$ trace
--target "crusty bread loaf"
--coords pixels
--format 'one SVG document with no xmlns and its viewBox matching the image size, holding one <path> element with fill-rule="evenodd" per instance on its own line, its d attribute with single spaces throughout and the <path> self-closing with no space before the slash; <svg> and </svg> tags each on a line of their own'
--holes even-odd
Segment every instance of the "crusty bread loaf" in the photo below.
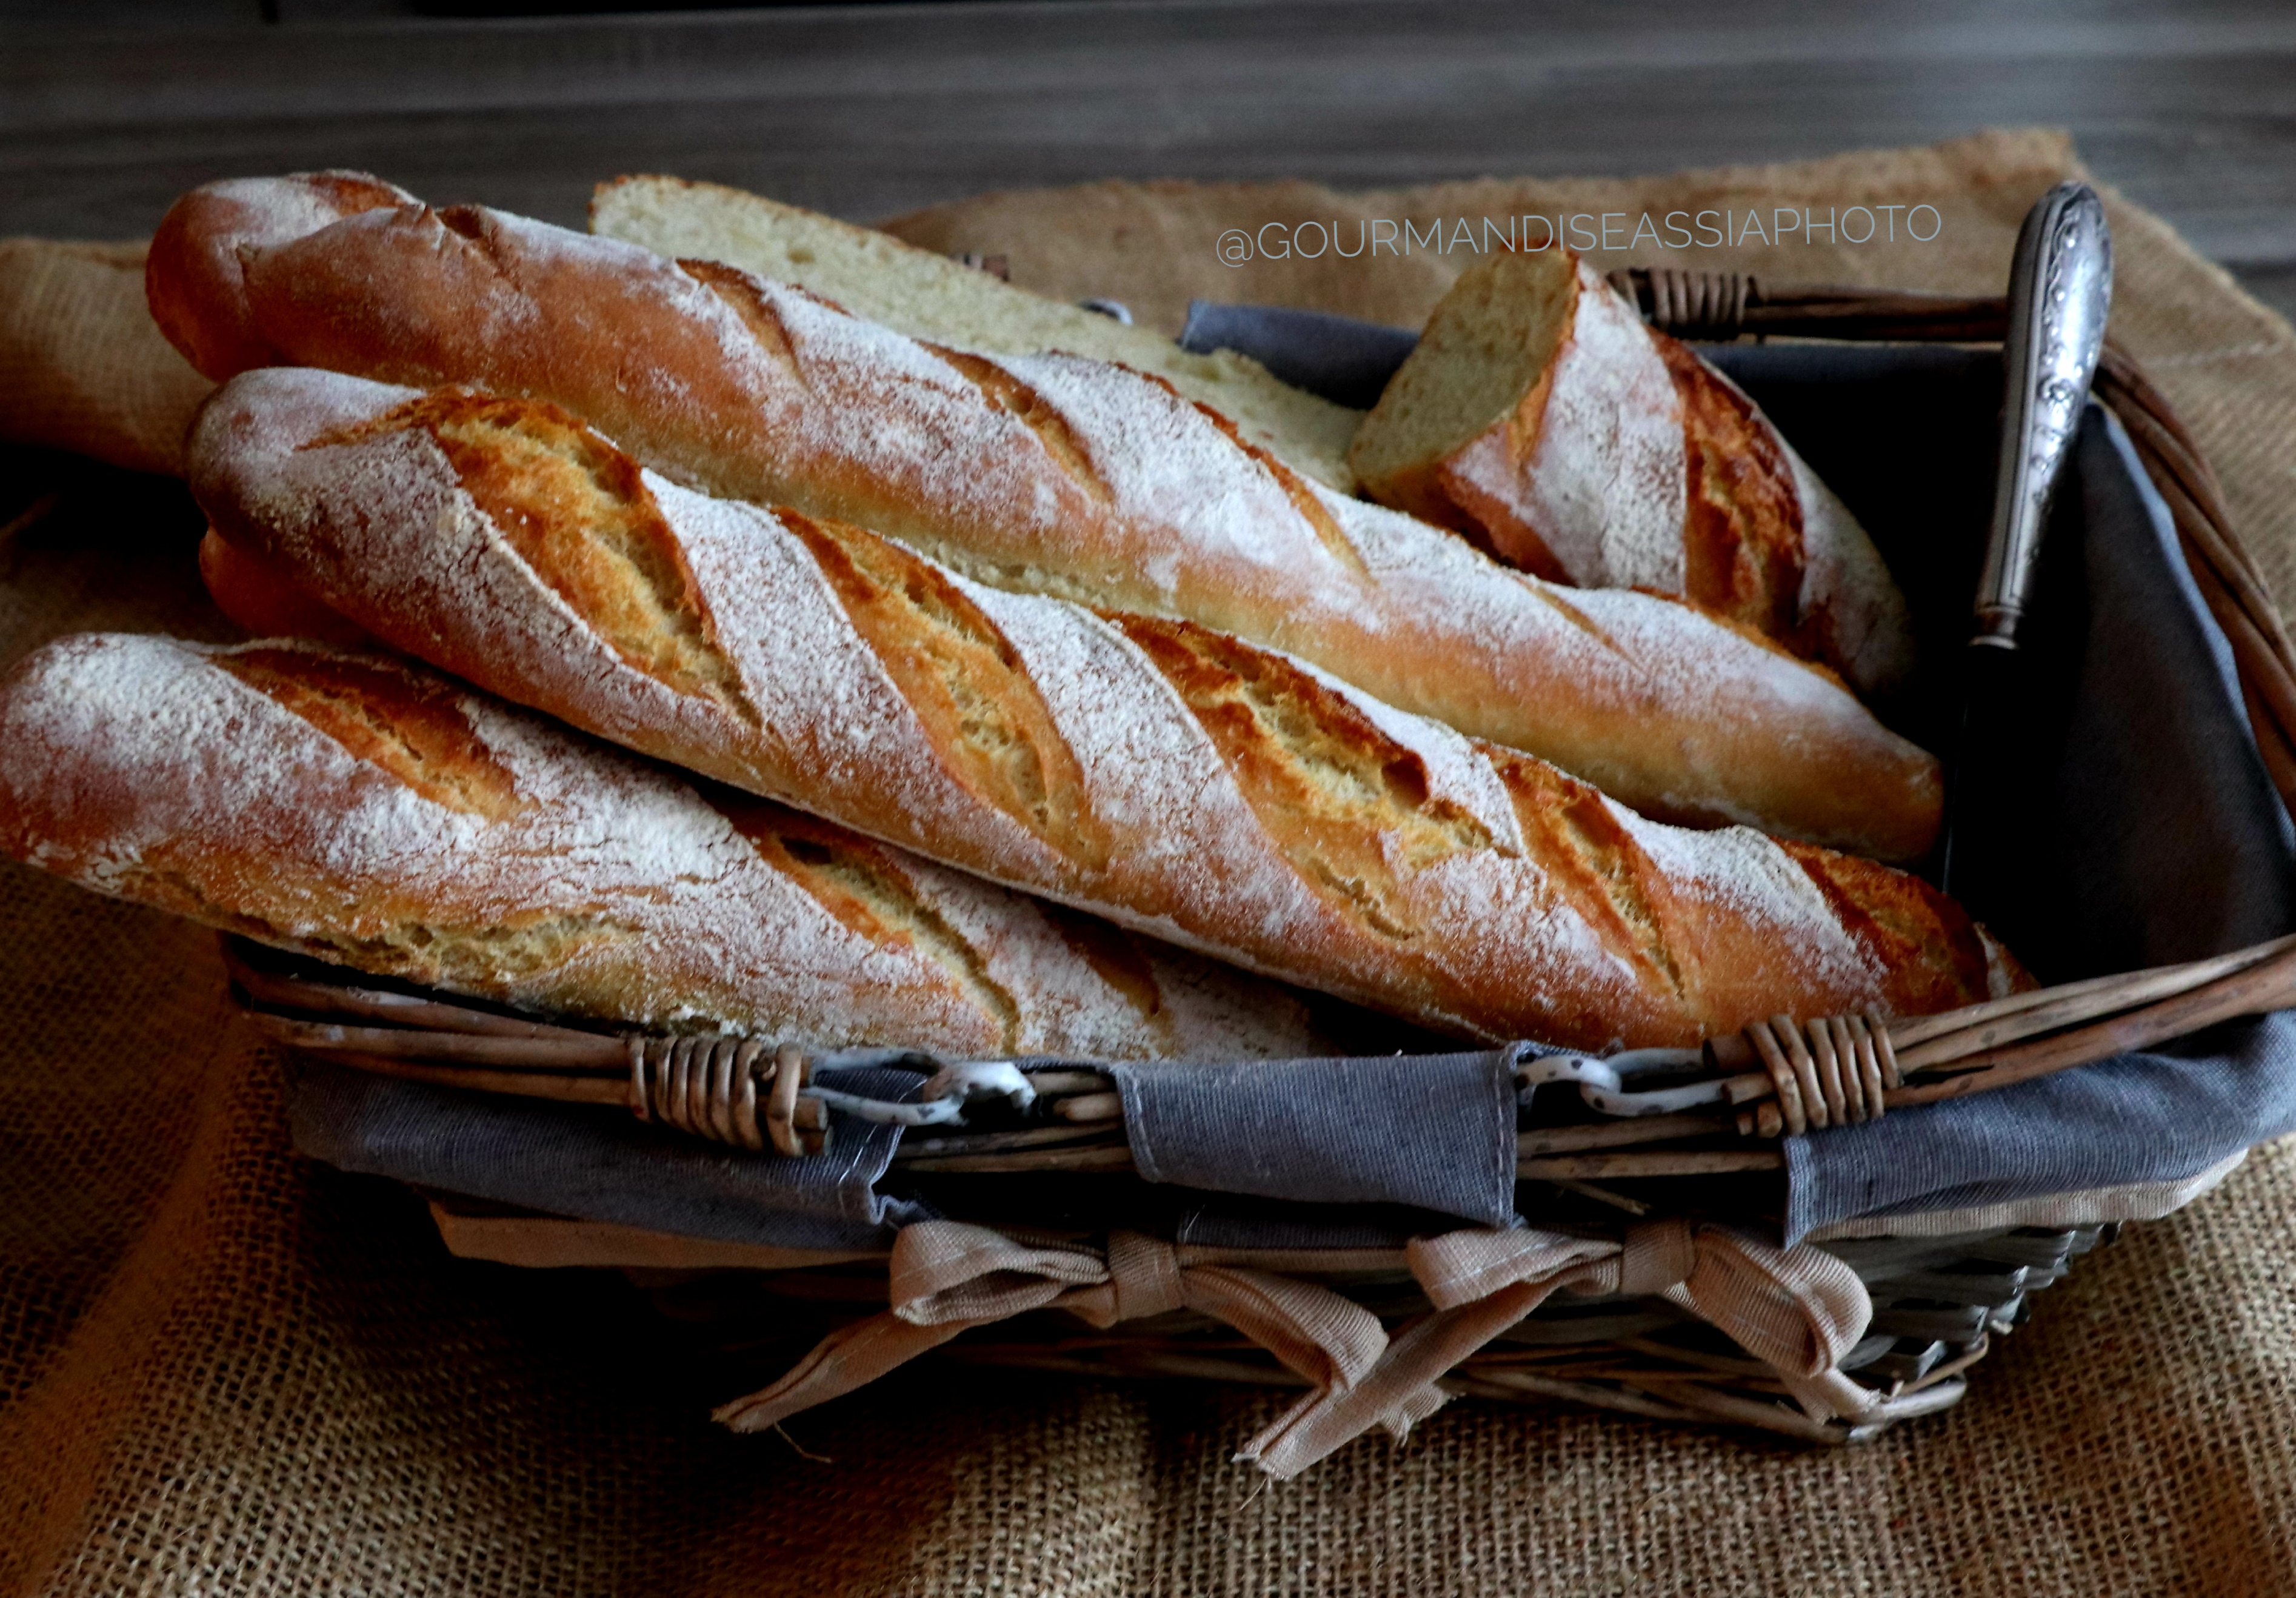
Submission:
<svg viewBox="0 0 2296 1598">
<path fill-rule="evenodd" d="M 239 274 L 203 273 L 189 225 L 154 247 L 152 286 L 167 325 L 203 320 L 256 328 L 266 359 L 426 386 L 455 381 L 560 403 L 668 477 L 726 495 L 865 523 L 990 585 L 1196 621 L 1297 654 L 1390 703 L 1550 760 L 1648 815 L 1690 823 L 1734 822 L 1888 859 L 1917 859 L 1933 840 L 1941 806 L 1937 762 L 1885 729 L 1833 677 L 1693 607 L 1632 592 L 1560 589 L 1513 573 L 1428 523 L 1324 490 L 1238 441 L 1230 424 L 1147 375 L 1062 355 L 995 358 L 928 348 L 797 291 L 707 262 L 676 263 L 635 248 L 472 208 L 381 207 L 298 235 L 311 202 L 278 179 L 273 243 L 233 203 Z M 216 209 L 195 193 L 185 212 Z"/>
<path fill-rule="evenodd" d="M 973 584 L 859 527 L 701 496 L 647 471 L 557 406 L 451 389 L 425 394 L 312 370 L 248 373 L 220 389 L 193 430 L 192 488 L 215 523 L 383 641 L 581 727 L 952 864 L 1261 971 L 1453 1031 L 1578 1044 L 1681 1044 L 1779 1012 L 1929 1011 L 1985 997 L 2014 972 L 1950 902 L 1889 868 L 1734 828 L 1702 833 L 1647 822 L 1550 766 L 1383 705 L 1297 661 L 1188 622 L 1106 611 Z"/>
<path fill-rule="evenodd" d="M 717 260 L 764 278 L 800 287 L 912 338 L 986 355 L 1029 355 L 1054 351 L 1122 364 L 1164 379 L 1189 399 L 1209 405 L 1234 421 L 1243 437 L 1295 469 L 1344 494 L 1356 488 L 1347 450 L 1364 414 L 1284 384 L 1251 358 L 1229 350 L 1193 354 L 1152 328 L 1133 325 L 1026 291 L 882 233 L 726 186 L 661 176 L 628 176 L 598 186 L 589 209 L 592 231 L 670 258 Z"/>
<path fill-rule="evenodd" d="M 1465 270 L 1431 314 L 1420 342 L 1359 430 L 1350 455 L 1365 491 L 1381 501 L 1468 534 L 1524 571 L 1586 586 L 1636 586 L 1685 597 L 1832 667 L 1863 692 L 1884 692 L 1901 680 L 1913 660 L 1910 624 L 1903 597 L 1862 528 L 1737 387 L 1678 341 L 1650 327 L 1576 255 L 1554 250 L 1491 257 Z"/>
<path fill-rule="evenodd" d="M 697 788 L 668 773 L 392 659 L 278 640 L 222 650 L 147 635 L 82 635 L 47 645 L 0 682 L 0 850 L 88 887 L 358 969 L 552 1012 L 687 1031 L 702 1026 L 824 1046 L 888 1044 L 979 1057 L 1033 1051 L 1140 1058 L 1310 1054 L 1328 1050 L 1298 996 L 1069 912 L 1039 905 L 750 796 Z"/>
</svg>

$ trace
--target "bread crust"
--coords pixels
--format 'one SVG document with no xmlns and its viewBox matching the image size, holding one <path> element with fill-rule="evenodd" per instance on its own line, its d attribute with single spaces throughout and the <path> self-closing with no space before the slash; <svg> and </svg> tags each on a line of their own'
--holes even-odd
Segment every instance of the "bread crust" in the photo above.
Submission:
<svg viewBox="0 0 2296 1598">
<path fill-rule="evenodd" d="M 581 727 L 935 858 L 1247 966 L 1454 1032 L 1579 1045 L 1686 1043 L 1774 1012 L 1924 1008 L 1984 996 L 2007 972 L 1958 909 L 1895 872 L 1831 875 L 1747 828 L 1699 833 L 1651 823 L 1551 766 L 1382 703 L 1300 661 L 1184 620 L 1111 611 L 981 586 L 860 529 L 707 496 L 642 471 L 643 514 L 676 543 L 677 582 L 627 566 L 618 594 L 573 581 L 632 512 L 620 472 L 595 465 L 605 441 L 554 406 L 479 395 L 430 395 L 312 371 L 268 370 L 226 384 L 193 430 L 192 488 L 217 525 L 385 642 Z M 521 451 L 554 430 L 589 489 L 571 499 Z M 1836 875 L 1901 935 L 1885 947 L 1826 896 Z M 706 670 L 647 647 L 668 634 L 709 639 Z M 675 611 L 633 638 L 631 616 Z"/>
<path fill-rule="evenodd" d="M 854 318 L 802 291 L 477 209 L 405 206 L 370 211 L 249 252 L 240 278 L 208 281 L 217 325 L 246 321 L 285 360 L 418 387 L 462 382 L 561 404 L 675 481 L 872 527 L 989 585 L 1194 620 L 1299 654 L 1390 702 L 1554 761 L 1648 815 L 1690 824 L 1748 823 L 1784 835 L 1904 861 L 1927 850 L 1941 814 L 1937 762 L 1883 727 L 1834 680 L 1688 606 L 1646 594 L 1568 591 L 1523 578 L 1414 519 L 1328 492 L 1243 444 L 1226 422 L 1143 373 L 1058 355 L 993 358 L 939 350 Z M 154 281 L 188 302 L 203 291 L 155 255 Z"/>
<path fill-rule="evenodd" d="M 1314 1054 L 1332 1049 L 1297 995 L 995 888 L 763 799 L 688 782 L 397 659 L 279 640 L 222 650 L 152 636 L 83 635 L 46 646 L 0 681 L 0 849 L 83 885 L 349 966 L 532 1009 L 645 1028 L 726 1029 L 812 1045 L 888 1045 L 974 1056 L 1039 1053 L 1135 1058 Z"/>
<path fill-rule="evenodd" d="M 1528 573 L 1590 586 L 1640 586 L 1675 595 L 1760 632 L 1801 657 L 1824 663 L 1865 694 L 1887 693 L 1912 666 L 1911 629 L 1901 593 L 1849 510 L 1808 470 L 1742 390 L 1679 341 L 1650 327 L 1581 260 L 1563 251 L 1570 274 L 1562 337 L 1504 414 L 1454 447 L 1425 454 L 1400 447 L 1393 437 L 1409 397 L 1445 382 L 1450 323 L 1500 319 L 1509 293 L 1545 292 L 1553 258 L 1495 258 L 1467 271 L 1431 316 L 1428 335 L 1359 430 L 1352 457 L 1369 496 L 1456 529 Z"/>
<path fill-rule="evenodd" d="M 367 174 L 322 170 L 278 179 L 225 180 L 193 190 L 171 207 L 155 234 L 145 259 L 146 297 L 154 322 L 201 374 L 218 381 L 240 371 L 281 359 L 250 314 L 243 274 L 248 253 L 285 242 L 363 210 L 412 202 L 413 196 Z"/>
</svg>

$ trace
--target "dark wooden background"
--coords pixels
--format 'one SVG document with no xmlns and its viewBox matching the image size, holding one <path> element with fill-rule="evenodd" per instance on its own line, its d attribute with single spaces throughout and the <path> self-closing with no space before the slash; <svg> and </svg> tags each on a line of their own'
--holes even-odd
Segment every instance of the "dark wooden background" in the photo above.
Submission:
<svg viewBox="0 0 2296 1598">
<path fill-rule="evenodd" d="M 2101 176 L 2161 213 L 2283 311 L 2296 309 L 2296 6 L 2288 0 L 2071 0 L 1788 4 L 1780 0 L 1373 4 L 1366 0 L 1019 0 L 453 19 L 450 0 L 182 0 L 0 1 L 0 232 L 117 238 L 147 232 L 174 193 L 215 176 L 332 164 L 373 168 L 434 200 L 478 199 L 571 224 L 595 178 L 636 168 L 716 178 L 865 220 L 984 189 L 1120 176 L 1316 177 L 1344 187 L 1499 173 L 1620 174 L 1932 141 L 1991 125 L 2063 125 Z"/>
</svg>

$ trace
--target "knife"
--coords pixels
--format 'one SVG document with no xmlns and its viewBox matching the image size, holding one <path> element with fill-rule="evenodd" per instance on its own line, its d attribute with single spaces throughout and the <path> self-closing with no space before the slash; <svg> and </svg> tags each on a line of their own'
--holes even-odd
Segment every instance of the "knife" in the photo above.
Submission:
<svg viewBox="0 0 2296 1598">
<path fill-rule="evenodd" d="M 2111 239 L 2100 199 L 2086 183 L 2066 182 L 2048 191 L 2029 212 L 2019 234 L 2007 301 L 2002 444 L 1990 531 L 1974 604 L 1974 630 L 1963 656 L 1956 743 L 1947 766 L 1945 820 L 1939 853 L 1939 886 L 1959 897 L 1979 877 L 1969 832 L 1992 784 L 2030 733 L 2017 716 L 2024 678 L 2017 632 L 2028 605 L 2051 502 L 2081 419 L 2103 339 L 2112 281 Z"/>
</svg>

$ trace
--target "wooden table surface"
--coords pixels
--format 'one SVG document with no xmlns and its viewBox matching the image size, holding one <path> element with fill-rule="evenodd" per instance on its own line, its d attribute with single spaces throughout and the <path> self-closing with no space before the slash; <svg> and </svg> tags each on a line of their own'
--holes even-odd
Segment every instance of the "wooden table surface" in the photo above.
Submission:
<svg viewBox="0 0 2296 1598">
<path fill-rule="evenodd" d="M 1263 178 L 1298 174 L 1346 187 L 1491 174 L 1622 174 L 1929 142 L 1991 125 L 2062 125 L 2100 176 L 2161 213 L 2283 311 L 2296 310 L 2296 6 L 2284 0 L 1784 4 L 1784 0 L 1374 4 L 1367 0 L 1015 0 L 455 20 L 435 0 L 274 0 L 266 24 L 260 0 L 0 0 L 0 232 L 115 238 L 147 233 L 175 193 L 215 176 L 333 164 L 373 168 L 432 199 L 477 199 L 573 224 L 595 178 L 635 168 L 719 179 L 865 221 L 983 189 L 1119 177 Z"/>
</svg>

